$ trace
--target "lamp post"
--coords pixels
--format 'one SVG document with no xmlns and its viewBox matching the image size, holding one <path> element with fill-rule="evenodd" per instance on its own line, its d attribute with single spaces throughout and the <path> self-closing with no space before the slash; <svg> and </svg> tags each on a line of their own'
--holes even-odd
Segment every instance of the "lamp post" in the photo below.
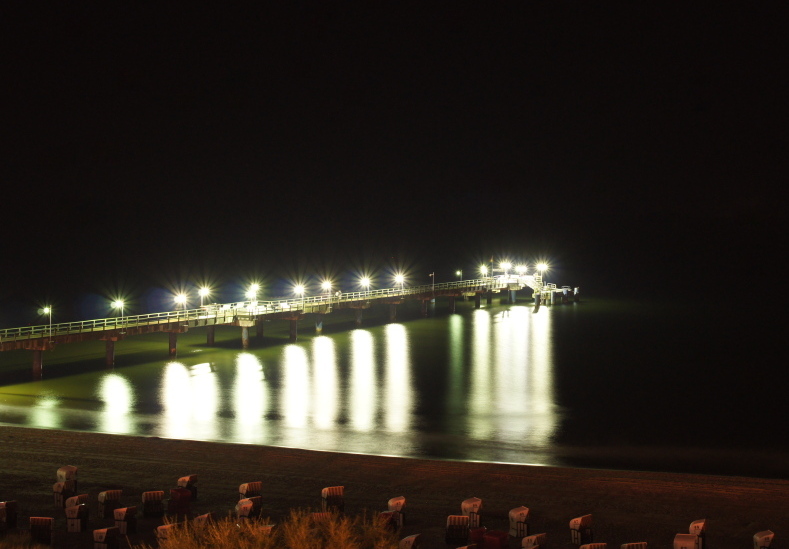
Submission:
<svg viewBox="0 0 789 549">
<path fill-rule="evenodd" d="M 201 287 L 198 291 L 198 292 L 200 299 L 200 307 L 202 308 L 204 305 L 204 298 L 210 295 L 210 289 L 206 287 Z"/>
<path fill-rule="evenodd" d="M 487 266 L 483 264 L 483 265 L 480 266 L 480 274 L 481 274 L 483 278 L 487 278 L 488 274 L 488 270 Z"/>
<path fill-rule="evenodd" d="M 294 293 L 299 296 L 300 296 L 301 300 L 301 310 L 304 310 L 304 297 L 305 289 L 304 285 L 300 284 L 294 286 Z"/>
<path fill-rule="evenodd" d="M 246 293 L 246 297 L 252 302 L 257 302 L 257 294 L 260 288 L 259 284 L 253 282 Z"/>
<path fill-rule="evenodd" d="M 455 272 L 457 273 L 455 273 L 459 280 L 462 280 L 463 273 L 462 269 L 460 269 Z"/>
<path fill-rule="evenodd" d="M 428 275 L 431 277 L 432 281 L 431 283 L 432 287 L 433 300 L 435 300 L 435 272 L 433 272 Z"/>
<path fill-rule="evenodd" d="M 371 280 L 369 277 L 365 276 L 363 277 L 362 277 L 360 281 L 360 285 L 364 288 L 365 291 L 369 291 L 369 289 L 371 284 Z"/>
<path fill-rule="evenodd" d="M 183 293 L 179 293 L 181 294 L 177 294 L 174 298 L 175 303 L 182 306 L 184 312 L 184 314 L 186 310 L 186 306 L 187 296 Z"/>
<path fill-rule="evenodd" d="M 396 284 L 400 286 L 400 294 L 404 293 L 404 275 L 402 274 L 396 274 L 394 279 Z"/>
<path fill-rule="evenodd" d="M 117 299 L 111 303 L 111 306 L 116 309 L 120 309 L 120 318 L 119 320 L 122 328 L 123 323 L 124 313 L 124 304 L 123 300 Z"/>
<path fill-rule="evenodd" d="M 42 309 L 42 311 L 44 314 L 48 315 L 49 325 L 49 337 L 51 341 L 52 335 L 52 311 L 51 307 L 47 306 Z"/>
<path fill-rule="evenodd" d="M 544 272 L 548 269 L 548 265 L 545 263 L 539 263 L 536 267 L 540 271 L 540 275 L 541 281 L 540 279 L 541 287 L 544 283 Z"/>
<path fill-rule="evenodd" d="M 510 262 L 506 261 L 501 263 L 501 268 L 503 269 L 504 273 L 504 277 L 507 278 L 508 276 L 508 272 L 512 265 Z"/>
</svg>

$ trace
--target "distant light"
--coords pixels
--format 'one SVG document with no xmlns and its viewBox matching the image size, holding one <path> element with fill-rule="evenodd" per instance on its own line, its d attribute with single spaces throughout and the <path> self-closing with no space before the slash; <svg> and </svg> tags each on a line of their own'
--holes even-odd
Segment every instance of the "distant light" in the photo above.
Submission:
<svg viewBox="0 0 789 549">
<path fill-rule="evenodd" d="M 512 266 L 513 265 L 509 262 L 502 262 L 501 264 L 501 268 L 505 270 L 509 270 Z"/>
<path fill-rule="evenodd" d="M 305 289 L 304 285 L 299 284 L 299 285 L 294 286 L 294 293 L 296 293 L 298 295 L 303 295 L 305 291 Z"/>
<path fill-rule="evenodd" d="M 538 263 L 537 265 L 537 269 L 541 271 L 544 271 L 548 269 L 548 265 L 545 263 Z"/>
<path fill-rule="evenodd" d="M 209 295 L 211 291 L 210 289 L 206 287 L 203 287 L 198 290 L 199 297 L 205 297 Z"/>
<path fill-rule="evenodd" d="M 181 293 L 182 294 L 179 294 L 174 297 L 174 301 L 178 304 L 185 304 L 187 300 L 187 296 L 185 294 Z"/>
<path fill-rule="evenodd" d="M 326 291 L 327 291 L 331 290 L 332 286 L 332 282 L 329 280 L 324 280 L 321 284 L 321 288 Z"/>
<path fill-rule="evenodd" d="M 254 283 L 250 285 L 250 291 L 255 292 L 257 292 L 260 288 L 259 284 L 255 283 Z"/>
<path fill-rule="evenodd" d="M 394 278 L 396 284 L 403 284 L 405 279 L 403 274 L 396 274 Z"/>
<path fill-rule="evenodd" d="M 525 265 L 519 265 L 516 267 L 516 271 L 520 274 L 522 274 L 526 273 L 527 269 L 527 266 Z"/>
<path fill-rule="evenodd" d="M 369 277 L 362 277 L 360 281 L 361 286 L 368 288 L 371 284 L 371 281 Z"/>
<path fill-rule="evenodd" d="M 116 300 L 112 302 L 111 305 L 114 308 L 123 308 L 124 304 L 125 303 L 121 300 Z"/>
<path fill-rule="evenodd" d="M 487 266 L 483 265 L 481 265 L 480 268 L 480 273 L 484 276 L 486 276 L 488 274 L 488 270 Z"/>
<path fill-rule="evenodd" d="M 52 310 L 50 307 L 44 307 L 42 310 L 43 314 L 50 314 Z"/>
<path fill-rule="evenodd" d="M 455 274 L 458 276 L 462 276 L 462 272 L 461 270 L 457 270 Z"/>
</svg>

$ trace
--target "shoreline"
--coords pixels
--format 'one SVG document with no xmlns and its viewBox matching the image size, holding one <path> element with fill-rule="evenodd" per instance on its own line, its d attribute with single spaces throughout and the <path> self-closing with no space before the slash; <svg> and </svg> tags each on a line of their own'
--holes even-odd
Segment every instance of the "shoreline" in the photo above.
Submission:
<svg viewBox="0 0 789 549">
<path fill-rule="evenodd" d="M 28 516 L 56 516 L 56 529 L 65 536 L 64 514 L 53 506 L 52 489 L 57 468 L 66 464 L 79 466 L 78 493 L 88 493 L 91 506 L 89 530 L 112 524 L 94 517 L 97 492 L 109 489 L 123 489 L 123 505 L 138 505 L 142 491 L 171 489 L 181 475 L 198 474 L 199 499 L 192 506 L 194 515 L 210 511 L 224 517 L 235 505 L 239 483 L 263 480 L 263 512 L 275 522 L 284 519 L 291 508 L 319 508 L 321 487 L 345 485 L 345 513 L 356 514 L 384 511 L 388 498 L 401 495 L 407 497 L 406 522 L 402 534 L 422 533 L 423 547 L 448 547 L 443 538 L 446 515 L 459 513 L 461 500 L 475 496 L 483 499 L 483 526 L 506 531 L 508 510 L 521 505 L 530 507 L 530 533 L 547 532 L 553 547 L 570 546 L 568 523 L 572 517 L 593 513 L 594 540 L 615 544 L 646 540 L 652 547 L 670 546 L 675 533 L 686 532 L 691 521 L 704 517 L 708 522 L 707 542 L 718 548 L 749 546 L 753 533 L 770 528 L 779 537 L 789 534 L 789 480 L 698 474 L 559 467 L 376 456 L 253 445 L 0 426 L 4 468 L 0 473 L 0 501 L 18 500 L 20 528 L 27 529 Z M 141 519 L 132 543 L 150 542 L 158 519 Z"/>
</svg>

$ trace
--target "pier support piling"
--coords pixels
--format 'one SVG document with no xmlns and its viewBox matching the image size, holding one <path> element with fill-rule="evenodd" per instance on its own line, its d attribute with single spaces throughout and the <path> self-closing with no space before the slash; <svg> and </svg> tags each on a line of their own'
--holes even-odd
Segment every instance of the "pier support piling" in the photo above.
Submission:
<svg viewBox="0 0 789 549">
<path fill-rule="evenodd" d="M 455 297 L 456 296 L 448 296 L 448 310 L 450 314 L 454 314 L 456 312 Z"/>
<path fill-rule="evenodd" d="M 33 359 L 32 372 L 34 381 L 38 381 L 42 380 L 43 376 L 43 350 L 37 349 L 33 351 Z"/>
<path fill-rule="evenodd" d="M 259 319 L 255 321 L 256 333 L 256 337 L 258 340 L 262 340 L 264 336 L 264 321 L 265 320 Z"/>
<path fill-rule="evenodd" d="M 355 325 L 359 327 L 362 323 L 362 309 L 358 308 L 354 310 L 355 312 Z"/>
<path fill-rule="evenodd" d="M 428 315 L 428 300 L 422 300 L 421 305 L 421 313 L 423 317 L 427 317 Z"/>
<path fill-rule="evenodd" d="M 511 304 L 515 304 L 516 302 L 516 291 L 514 290 L 510 290 L 509 295 L 510 293 L 510 302 Z"/>
<path fill-rule="evenodd" d="M 493 300 L 493 293 L 490 289 L 486 294 L 486 301 L 487 305 L 491 305 Z"/>
<path fill-rule="evenodd" d="M 111 339 L 107 339 L 105 347 L 105 365 L 108 367 L 113 367 L 115 363 L 115 341 Z"/>
<path fill-rule="evenodd" d="M 294 343 L 297 341 L 298 333 L 298 319 L 290 319 L 290 331 L 289 335 L 290 337 L 290 342 Z"/>
<path fill-rule="evenodd" d="M 481 307 L 481 294 L 477 293 L 474 297 L 474 305 L 475 309 L 480 309 Z"/>
<path fill-rule="evenodd" d="M 169 356 L 173 357 L 177 356 L 177 339 L 178 335 L 177 332 L 169 332 Z"/>
<path fill-rule="evenodd" d="M 389 321 L 392 322 L 396 322 L 396 318 L 397 306 L 396 304 L 390 304 L 389 307 Z"/>
<path fill-rule="evenodd" d="M 213 346 L 215 341 L 215 326 L 207 326 L 206 340 L 206 344 L 209 346 Z"/>
<path fill-rule="evenodd" d="M 323 329 L 323 316 L 322 314 L 318 314 L 317 316 L 316 314 L 315 325 L 315 330 L 316 334 L 321 334 Z"/>
<path fill-rule="evenodd" d="M 248 349 L 249 347 L 249 329 L 246 325 L 241 327 L 242 348 L 244 349 Z"/>
</svg>

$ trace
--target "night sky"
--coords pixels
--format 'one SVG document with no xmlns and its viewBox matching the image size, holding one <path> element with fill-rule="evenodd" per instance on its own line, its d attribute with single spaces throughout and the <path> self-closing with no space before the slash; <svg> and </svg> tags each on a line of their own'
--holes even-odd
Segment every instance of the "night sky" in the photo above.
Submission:
<svg viewBox="0 0 789 549">
<path fill-rule="evenodd" d="M 0 322 L 35 322 L 35 305 L 48 301 L 74 316 L 89 316 L 83 301 L 121 291 L 136 296 L 140 313 L 152 292 L 209 279 L 220 285 L 261 279 L 273 294 L 292 278 L 332 273 L 340 279 L 359 267 L 377 270 L 383 287 L 385 269 L 408 268 L 413 282 L 452 280 L 455 268 L 469 270 L 480 261 L 509 255 L 527 260 L 550 259 L 557 284 L 580 285 L 592 293 L 663 291 L 666 278 L 735 293 L 742 272 L 769 282 L 774 272 L 785 200 L 786 146 L 784 140 L 780 18 L 770 5 L 685 5 L 672 12 L 660 4 L 601 7 L 588 3 L 503 3 L 468 10 L 457 5 L 389 3 L 357 10 L 326 2 L 299 2 L 267 12 L 157 6 L 155 10 L 109 3 L 80 7 L 79 3 L 41 9 L 4 10 L 5 90 L 3 165 Z"/>
</svg>

